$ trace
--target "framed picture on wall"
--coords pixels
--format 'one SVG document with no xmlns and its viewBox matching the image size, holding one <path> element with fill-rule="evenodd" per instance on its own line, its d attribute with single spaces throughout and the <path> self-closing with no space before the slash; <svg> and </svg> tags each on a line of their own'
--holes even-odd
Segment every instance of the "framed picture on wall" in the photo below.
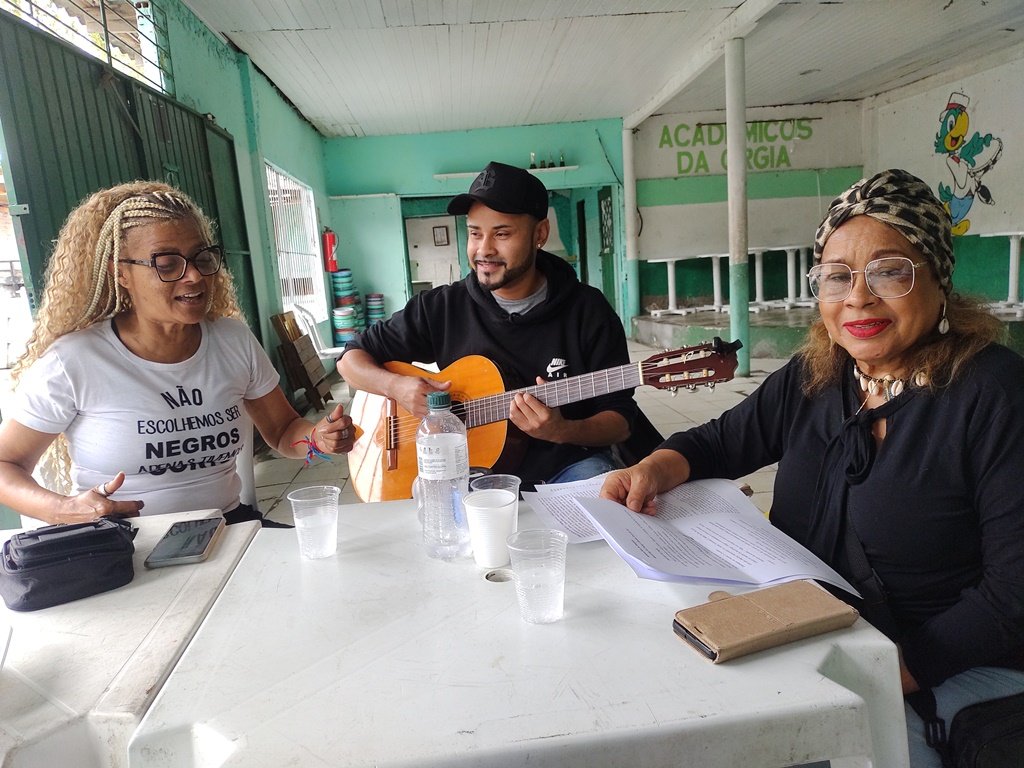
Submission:
<svg viewBox="0 0 1024 768">
<path fill-rule="evenodd" d="M 449 235 L 448 226 L 436 226 L 432 228 L 434 245 L 439 247 L 448 246 L 449 244 Z"/>
</svg>

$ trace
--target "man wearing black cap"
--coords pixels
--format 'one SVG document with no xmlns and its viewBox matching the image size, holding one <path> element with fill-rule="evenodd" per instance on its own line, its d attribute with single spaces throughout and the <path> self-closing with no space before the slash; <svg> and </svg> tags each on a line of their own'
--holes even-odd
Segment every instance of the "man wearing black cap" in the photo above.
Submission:
<svg viewBox="0 0 1024 768">
<path fill-rule="evenodd" d="M 496 363 L 510 389 L 599 371 L 628 363 L 625 333 L 611 306 L 597 289 L 580 283 L 569 263 L 541 249 L 549 236 L 548 191 L 537 177 L 520 168 L 492 161 L 474 180 L 468 193 L 456 196 L 447 207 L 451 215 L 467 215 L 469 275 L 459 282 L 420 293 L 387 321 L 375 324 L 348 345 L 337 367 L 351 387 L 389 397 L 415 416 L 425 416 L 427 393 L 451 388 L 451 383 L 392 373 L 381 366 L 382 361 L 435 362 L 442 370 L 467 355 L 482 355 Z M 587 478 L 618 466 L 609 447 L 628 438 L 637 409 L 629 389 L 550 408 L 531 394 L 516 394 L 507 418 L 529 438 L 522 462 L 510 468 L 527 484 Z"/>
</svg>

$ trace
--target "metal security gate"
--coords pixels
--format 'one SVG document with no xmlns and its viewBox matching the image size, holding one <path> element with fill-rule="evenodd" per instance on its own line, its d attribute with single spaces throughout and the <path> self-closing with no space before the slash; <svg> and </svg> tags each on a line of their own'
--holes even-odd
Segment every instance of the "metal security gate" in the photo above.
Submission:
<svg viewBox="0 0 1024 768">
<path fill-rule="evenodd" d="M 67 214 L 80 200 L 97 189 L 140 178 L 166 180 L 191 195 L 218 224 L 242 306 L 257 339 L 261 334 L 231 135 L 167 96 L 155 92 L 47 34 L 33 29 L 0 9 L 0 111 L 7 182 L 16 237 L 24 249 L 21 255 L 25 280 L 31 298 L 38 298 L 52 244 Z"/>
</svg>

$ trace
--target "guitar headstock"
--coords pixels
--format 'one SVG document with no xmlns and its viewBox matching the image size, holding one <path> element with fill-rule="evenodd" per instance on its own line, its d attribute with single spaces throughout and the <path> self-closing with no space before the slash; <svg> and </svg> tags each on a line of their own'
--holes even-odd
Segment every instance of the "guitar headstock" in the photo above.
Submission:
<svg viewBox="0 0 1024 768">
<path fill-rule="evenodd" d="M 725 342 L 716 336 L 713 341 L 653 355 L 641 363 L 641 377 L 644 384 L 664 389 L 674 390 L 680 387 L 693 389 L 702 384 L 712 387 L 717 383 L 729 381 L 733 378 L 738 363 L 736 353 L 742 346 L 741 341 Z"/>
</svg>

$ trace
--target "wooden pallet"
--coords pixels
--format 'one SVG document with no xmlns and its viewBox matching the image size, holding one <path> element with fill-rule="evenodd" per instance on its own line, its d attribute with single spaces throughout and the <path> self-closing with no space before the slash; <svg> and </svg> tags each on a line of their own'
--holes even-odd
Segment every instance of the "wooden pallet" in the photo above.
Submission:
<svg viewBox="0 0 1024 768">
<path fill-rule="evenodd" d="M 289 311 L 271 317 L 271 322 L 281 341 L 277 349 L 285 368 L 286 376 L 292 389 L 297 392 L 302 389 L 310 408 L 323 411 L 326 402 L 331 402 L 331 394 L 328 376 L 310 338 L 300 330 L 293 313 Z"/>
</svg>

